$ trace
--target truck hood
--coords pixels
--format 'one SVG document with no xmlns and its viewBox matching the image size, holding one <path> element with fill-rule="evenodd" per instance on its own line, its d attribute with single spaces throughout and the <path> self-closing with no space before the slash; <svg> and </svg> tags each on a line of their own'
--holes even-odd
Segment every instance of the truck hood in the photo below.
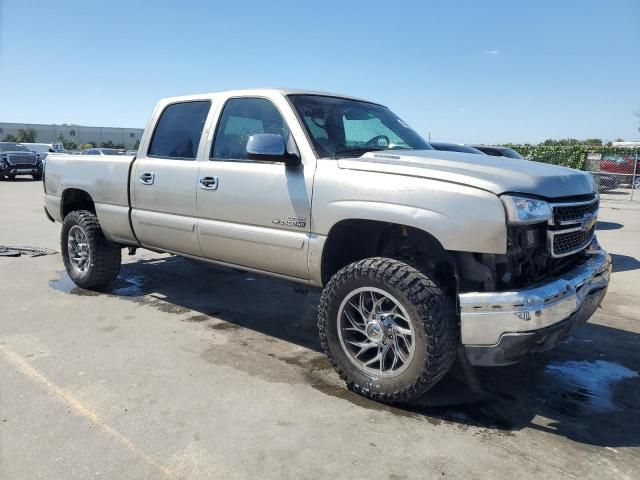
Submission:
<svg viewBox="0 0 640 480">
<path fill-rule="evenodd" d="M 535 195 L 547 198 L 555 198 L 596 193 L 596 185 L 590 174 L 574 169 L 531 161 L 486 155 L 430 150 L 416 150 L 408 151 L 388 150 L 377 152 L 369 152 L 358 158 L 339 159 L 338 164 L 340 168 L 395 174 L 426 178 L 472 186 L 498 195 L 509 192 Z"/>
</svg>

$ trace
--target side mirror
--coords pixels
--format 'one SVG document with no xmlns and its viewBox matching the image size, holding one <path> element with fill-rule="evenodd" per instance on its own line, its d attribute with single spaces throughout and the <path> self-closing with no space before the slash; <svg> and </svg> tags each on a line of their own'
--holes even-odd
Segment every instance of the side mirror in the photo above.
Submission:
<svg viewBox="0 0 640 480">
<path fill-rule="evenodd" d="M 286 166 L 297 166 L 301 164 L 299 155 L 291 152 L 288 148 L 282 135 L 276 134 L 256 134 L 249 137 L 246 147 L 247 158 L 253 160 L 275 161 L 285 163 Z"/>
</svg>

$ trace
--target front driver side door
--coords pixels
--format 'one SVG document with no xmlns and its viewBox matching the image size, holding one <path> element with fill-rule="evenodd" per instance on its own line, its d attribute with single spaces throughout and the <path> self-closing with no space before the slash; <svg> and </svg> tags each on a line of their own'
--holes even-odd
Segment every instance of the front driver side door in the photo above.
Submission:
<svg viewBox="0 0 640 480">
<path fill-rule="evenodd" d="M 311 193 L 313 166 L 303 164 L 297 167 L 287 167 L 281 162 L 248 160 L 245 147 L 250 135 L 261 133 L 276 133 L 288 140 L 290 131 L 281 113 L 272 101 L 266 98 L 241 97 L 227 99 L 217 124 L 208 162 L 200 162 L 199 182 L 216 182 L 208 185 L 199 184 L 197 196 L 200 244 L 205 257 L 224 262 L 302 279 L 309 279 L 307 257 L 310 227 Z"/>
</svg>

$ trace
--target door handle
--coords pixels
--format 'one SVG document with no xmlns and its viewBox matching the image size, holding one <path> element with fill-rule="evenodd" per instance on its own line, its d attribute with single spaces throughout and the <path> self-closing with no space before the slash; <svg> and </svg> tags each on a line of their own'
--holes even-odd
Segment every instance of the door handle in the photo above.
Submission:
<svg viewBox="0 0 640 480">
<path fill-rule="evenodd" d="M 150 172 L 146 172 L 146 173 L 141 174 L 139 178 L 140 183 L 144 184 L 145 185 L 151 185 L 154 183 L 155 177 L 155 173 Z"/>
<path fill-rule="evenodd" d="M 202 177 L 199 179 L 200 187 L 201 189 L 210 190 L 217 190 L 219 181 L 218 176 L 204 176 L 206 177 Z"/>
</svg>

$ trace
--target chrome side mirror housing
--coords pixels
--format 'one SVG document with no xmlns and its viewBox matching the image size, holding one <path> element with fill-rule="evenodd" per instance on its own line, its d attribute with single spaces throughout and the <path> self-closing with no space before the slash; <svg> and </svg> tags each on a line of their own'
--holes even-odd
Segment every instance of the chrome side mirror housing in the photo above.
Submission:
<svg viewBox="0 0 640 480">
<path fill-rule="evenodd" d="M 247 158 L 253 160 L 284 162 L 288 166 L 297 166 L 301 163 L 299 154 L 297 152 L 297 148 L 295 153 L 290 151 L 282 135 L 262 133 L 253 135 L 249 137 L 246 147 Z"/>
</svg>

